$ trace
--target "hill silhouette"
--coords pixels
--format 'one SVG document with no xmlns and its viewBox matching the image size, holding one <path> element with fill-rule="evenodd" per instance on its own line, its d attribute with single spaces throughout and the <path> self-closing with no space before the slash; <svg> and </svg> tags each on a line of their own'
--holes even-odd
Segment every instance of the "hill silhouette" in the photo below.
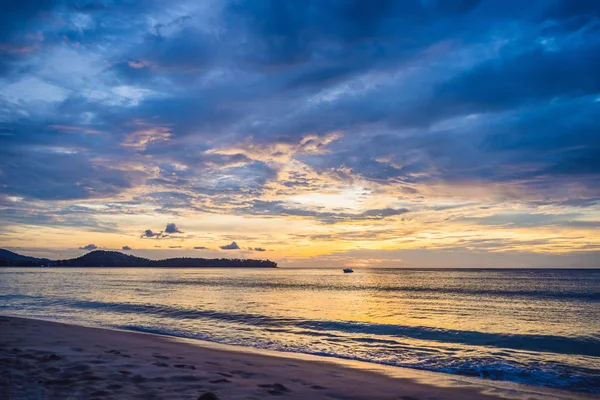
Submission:
<svg viewBox="0 0 600 400">
<path fill-rule="evenodd" d="M 0 249 L 0 266 L 14 265 L 29 266 L 33 266 L 46 265 L 51 260 L 43 258 L 38 258 L 26 256 L 4 249 Z"/>
<path fill-rule="evenodd" d="M 214 268 L 218 267 L 231 268 L 276 268 L 278 263 L 268 260 L 240 259 L 233 259 L 223 258 L 215 259 L 193 258 L 173 258 L 161 260 L 152 260 L 140 257 L 125 254 L 115 251 L 96 250 L 79 257 L 71 259 L 59 260 L 54 261 L 46 259 L 25 256 L 6 250 L 0 249 L 0 266 L 41 266 L 64 267 L 100 267 L 123 268 L 136 268 L 156 267 L 167 268 L 171 267 L 186 268 Z"/>
</svg>

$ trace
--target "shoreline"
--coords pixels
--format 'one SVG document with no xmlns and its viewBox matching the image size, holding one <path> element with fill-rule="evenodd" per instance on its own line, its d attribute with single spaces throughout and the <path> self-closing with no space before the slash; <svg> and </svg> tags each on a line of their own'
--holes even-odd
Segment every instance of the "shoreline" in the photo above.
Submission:
<svg viewBox="0 0 600 400">
<path fill-rule="evenodd" d="M 64 398 L 67 393 L 77 398 L 121 399 L 138 398 L 150 398 L 197 399 L 205 393 L 214 393 L 221 399 L 262 399 L 277 396 L 290 399 L 391 399 L 416 400 L 469 398 L 475 399 L 594 399 L 598 396 L 501 381 L 494 381 L 448 374 L 348 360 L 295 353 L 288 353 L 242 347 L 157 334 L 74 325 L 57 322 L 0 315 L 0 387 L 8 387 L 6 399 Z"/>
</svg>

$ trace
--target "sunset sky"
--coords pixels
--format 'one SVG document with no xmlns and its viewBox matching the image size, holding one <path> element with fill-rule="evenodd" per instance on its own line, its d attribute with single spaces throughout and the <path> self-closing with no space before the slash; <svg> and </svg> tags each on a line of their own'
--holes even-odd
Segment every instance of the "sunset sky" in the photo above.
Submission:
<svg viewBox="0 0 600 400">
<path fill-rule="evenodd" d="M 0 247 L 29 255 L 62 258 L 77 256 L 97 247 L 152 258 L 188 256 L 270 258 L 282 266 L 517 267 L 521 266 L 578 267 L 600 266 L 600 2 L 594 0 L 490 1 L 463 0 L 349 1 L 39 1 L 4 1 L 0 28 Z"/>
</svg>

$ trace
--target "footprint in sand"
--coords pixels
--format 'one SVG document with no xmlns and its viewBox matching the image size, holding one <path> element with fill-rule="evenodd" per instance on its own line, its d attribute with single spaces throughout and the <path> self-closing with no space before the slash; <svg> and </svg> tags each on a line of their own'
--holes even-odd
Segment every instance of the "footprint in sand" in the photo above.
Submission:
<svg viewBox="0 0 600 400">
<path fill-rule="evenodd" d="M 169 367 L 169 364 L 167 364 L 163 362 L 154 362 L 153 365 L 160 367 Z"/>
<path fill-rule="evenodd" d="M 58 361 L 64 358 L 55 354 L 48 354 L 50 355 L 45 355 L 38 361 L 45 362 Z"/>
<path fill-rule="evenodd" d="M 260 384 L 258 385 L 259 387 L 267 389 L 267 393 L 271 394 L 272 395 L 283 395 L 292 391 L 284 385 L 279 383 L 275 383 L 273 384 Z"/>
<path fill-rule="evenodd" d="M 216 384 L 219 383 L 230 383 L 232 382 L 228 379 L 224 378 L 213 380 L 208 382 Z"/>
<path fill-rule="evenodd" d="M 205 393 L 198 398 L 198 400 L 219 400 L 219 399 L 215 394 L 211 392 L 206 392 L 208 393 Z"/>
<path fill-rule="evenodd" d="M 67 379 L 47 379 L 49 380 L 39 381 L 42 383 L 46 385 L 58 385 L 62 386 L 66 385 L 70 385 L 74 383 L 74 381 Z"/>
<path fill-rule="evenodd" d="M 202 379 L 196 376 L 192 375 L 177 375 L 175 376 L 170 376 L 168 380 L 172 382 L 197 382 L 202 380 Z"/>
<path fill-rule="evenodd" d="M 98 381 L 102 380 L 102 378 L 98 376 L 94 375 L 85 375 L 81 377 L 81 380 L 90 381 Z"/>
<path fill-rule="evenodd" d="M 194 370 L 196 369 L 194 365 L 182 364 L 174 364 L 173 367 L 183 369 L 187 369 Z"/>
<path fill-rule="evenodd" d="M 231 370 L 233 371 L 228 371 L 232 374 L 247 379 L 252 378 L 258 375 L 258 374 L 241 370 Z"/>
<path fill-rule="evenodd" d="M 125 353 L 118 350 L 108 350 L 104 353 L 112 354 L 127 358 L 130 358 L 131 356 Z"/>
</svg>

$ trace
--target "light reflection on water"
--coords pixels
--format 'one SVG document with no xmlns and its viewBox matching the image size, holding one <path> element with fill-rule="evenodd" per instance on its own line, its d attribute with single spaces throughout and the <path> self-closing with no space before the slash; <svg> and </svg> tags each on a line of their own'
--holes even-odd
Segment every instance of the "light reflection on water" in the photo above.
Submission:
<svg viewBox="0 0 600 400">
<path fill-rule="evenodd" d="M 214 269 L 30 269 L 0 268 L 0 313 L 167 334 L 248 346 L 356 359 L 380 363 L 595 392 L 600 392 L 600 270 L 403 270 L 363 269 L 349 275 L 335 269 L 274 270 Z"/>
</svg>

